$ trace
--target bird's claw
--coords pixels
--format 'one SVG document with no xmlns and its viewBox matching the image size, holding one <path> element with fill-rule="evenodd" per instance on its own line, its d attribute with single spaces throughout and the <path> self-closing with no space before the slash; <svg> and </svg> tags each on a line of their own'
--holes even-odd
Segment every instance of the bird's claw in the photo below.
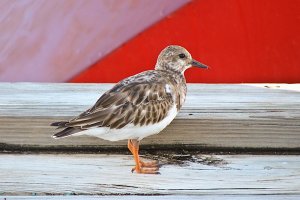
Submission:
<svg viewBox="0 0 300 200">
<path fill-rule="evenodd" d="M 143 167 L 151 167 L 149 168 L 155 167 L 159 167 L 159 165 L 158 161 L 154 160 L 156 161 L 147 161 L 149 162 L 140 161 L 140 166 Z"/>
<path fill-rule="evenodd" d="M 158 167 L 154 168 L 142 168 L 142 167 L 138 169 L 139 168 L 133 167 L 131 171 L 133 173 L 135 171 L 137 172 L 135 173 L 144 174 L 160 174 L 160 172 L 158 172 L 159 168 Z"/>
<path fill-rule="evenodd" d="M 161 174 L 158 172 L 160 165 L 159 166 L 158 161 L 154 161 L 146 162 L 140 161 L 140 165 L 139 167 L 137 166 L 133 167 L 131 171 L 133 173 L 135 170 L 137 173 L 146 174 Z"/>
</svg>

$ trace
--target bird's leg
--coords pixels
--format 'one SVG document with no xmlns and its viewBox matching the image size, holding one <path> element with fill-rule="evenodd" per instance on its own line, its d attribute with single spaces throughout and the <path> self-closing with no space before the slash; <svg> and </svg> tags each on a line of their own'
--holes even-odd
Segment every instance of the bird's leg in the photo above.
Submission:
<svg viewBox="0 0 300 200">
<path fill-rule="evenodd" d="M 140 166 L 143 167 L 159 167 L 158 162 L 159 161 L 151 161 L 145 162 L 140 159 L 139 160 Z M 128 147 L 131 153 L 134 154 L 133 151 L 133 144 L 131 140 L 128 140 Z M 137 140 L 137 151 L 139 151 L 139 143 Z"/>
<path fill-rule="evenodd" d="M 128 140 L 128 148 L 131 152 L 133 154 L 136 165 L 132 170 L 132 172 L 135 171 L 138 173 L 149 174 L 158 174 L 158 166 L 156 160 L 154 163 L 153 161 L 148 163 L 141 161 L 139 157 L 139 141 L 137 140 Z"/>
</svg>

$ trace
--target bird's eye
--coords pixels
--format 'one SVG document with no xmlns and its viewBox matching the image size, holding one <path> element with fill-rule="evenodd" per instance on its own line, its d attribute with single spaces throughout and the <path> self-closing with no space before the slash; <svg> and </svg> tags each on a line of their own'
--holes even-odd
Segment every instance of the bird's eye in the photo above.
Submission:
<svg viewBox="0 0 300 200">
<path fill-rule="evenodd" d="M 178 55 L 180 58 L 185 58 L 187 56 L 183 53 L 182 53 Z"/>
</svg>

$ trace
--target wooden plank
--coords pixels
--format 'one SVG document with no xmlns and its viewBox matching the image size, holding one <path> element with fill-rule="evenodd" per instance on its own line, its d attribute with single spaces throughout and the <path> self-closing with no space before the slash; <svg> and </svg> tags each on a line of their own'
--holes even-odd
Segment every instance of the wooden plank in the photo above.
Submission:
<svg viewBox="0 0 300 200">
<path fill-rule="evenodd" d="M 188 162 L 180 166 L 178 165 L 164 164 L 160 170 L 161 175 L 146 175 L 131 173 L 130 170 L 133 164 L 133 160 L 131 156 L 120 155 L 88 154 L 11 154 L 0 154 L 0 192 L 1 196 L 20 195 L 101 195 L 300 195 L 300 156 L 234 155 L 194 155 L 194 162 Z M 165 160 L 160 158 L 162 163 L 169 163 Z"/>
<path fill-rule="evenodd" d="M 143 144 L 148 145 L 158 144 L 165 146 L 177 144 L 192 145 L 197 147 L 260 148 L 300 148 L 300 84 L 193 84 L 189 84 L 187 100 L 182 110 L 173 122 L 162 133 L 143 140 Z M 6 145 L 16 145 L 20 147 L 38 147 L 42 148 L 61 147 L 113 147 L 126 146 L 126 141 L 110 142 L 90 137 L 73 137 L 60 140 L 52 140 L 51 135 L 56 131 L 48 125 L 54 121 L 69 119 L 91 106 L 103 92 L 112 87 L 112 84 L 51 84 L 29 83 L 0 83 L 0 136 L 2 145 L 1 149 L 10 148 Z"/>
<path fill-rule="evenodd" d="M 143 195 L 143 196 L 132 195 L 124 196 L 100 196 L 94 195 L 96 196 L 18 196 L 0 197 L 1 200 L 96 200 L 100 199 L 109 200 L 114 200 L 118 199 L 123 200 L 133 200 L 131 199 L 138 200 L 200 200 L 198 199 L 205 200 L 259 200 L 300 200 L 300 195 L 204 195 L 198 196 L 200 195 L 189 195 L 181 196 L 183 195 L 178 195 L 148 196 Z"/>
</svg>

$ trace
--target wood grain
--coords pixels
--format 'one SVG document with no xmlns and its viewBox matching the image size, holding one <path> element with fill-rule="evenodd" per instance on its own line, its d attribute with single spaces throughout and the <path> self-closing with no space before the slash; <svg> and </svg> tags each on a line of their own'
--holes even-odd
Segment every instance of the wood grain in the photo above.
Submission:
<svg viewBox="0 0 300 200">
<path fill-rule="evenodd" d="M 0 199 L 3 198 L 3 200 L 96 200 L 100 199 L 107 200 L 114 200 L 118 199 L 123 200 L 165 200 L 200 200 L 198 199 L 205 200 L 259 200 L 266 200 L 264 199 L 273 200 L 299 200 L 300 195 L 166 195 L 159 196 L 157 195 L 152 195 L 146 196 L 144 195 L 140 196 L 136 195 L 116 196 L 115 195 L 109 196 L 103 196 L 94 195 L 90 196 L 18 196 L 0 197 Z"/>
<path fill-rule="evenodd" d="M 284 84 L 189 84 L 187 100 L 183 108 L 172 124 L 159 134 L 142 140 L 144 145 L 172 145 L 177 144 L 194 145 L 198 147 L 261 148 L 300 148 L 300 84 L 288 85 Z M 50 137 L 55 131 L 49 124 L 56 121 L 69 119 L 87 109 L 98 99 L 100 95 L 112 86 L 111 84 L 51 84 L 29 83 L 0 83 L 0 140 L 2 151 L 5 145 L 16 145 L 20 147 L 39 147 L 43 148 L 56 147 L 113 147 L 126 146 L 126 141 L 110 142 L 90 137 L 72 137 L 59 140 L 55 140 Z"/>
<path fill-rule="evenodd" d="M 87 195 L 160 195 L 272 195 L 299 195 L 300 181 L 300 156 L 277 156 L 225 155 L 195 155 L 199 160 L 207 158 L 211 160 L 223 160 L 217 165 L 207 165 L 202 162 L 198 163 L 188 163 L 182 166 L 174 165 L 163 165 L 160 171 L 162 175 L 143 175 L 130 172 L 133 162 L 132 156 L 119 155 L 89 154 L 29 154 L 25 155 L 7 154 L 0 154 L 0 194 L 4 196 L 11 195 Z"/>
</svg>

